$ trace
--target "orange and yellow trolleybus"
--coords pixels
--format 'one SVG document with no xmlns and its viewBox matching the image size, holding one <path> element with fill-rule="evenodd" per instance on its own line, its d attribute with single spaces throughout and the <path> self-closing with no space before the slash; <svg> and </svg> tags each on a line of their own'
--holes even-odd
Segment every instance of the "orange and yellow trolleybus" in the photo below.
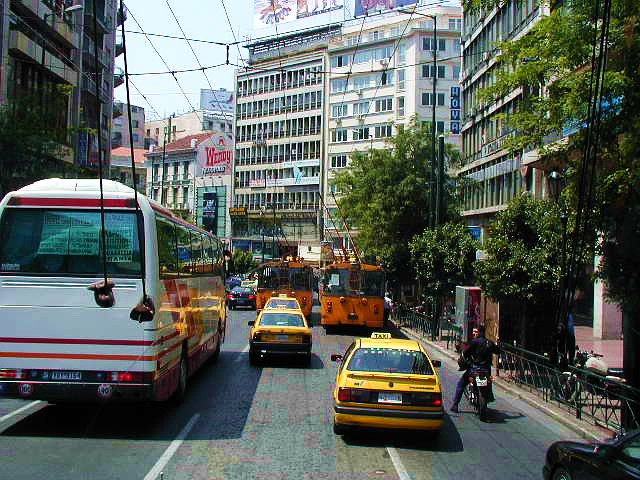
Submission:
<svg viewBox="0 0 640 480">
<path fill-rule="evenodd" d="M 338 262 L 323 267 L 320 284 L 321 323 L 325 329 L 336 326 L 345 325 L 350 325 L 374 328 L 382 328 L 384 323 L 384 299 L 385 275 L 383 267 L 356 262 Z"/>
<path fill-rule="evenodd" d="M 256 309 L 260 311 L 271 297 L 281 294 L 286 294 L 297 299 L 305 316 L 310 319 L 313 303 L 313 288 L 314 276 L 312 267 L 299 258 L 292 259 L 270 262 L 260 265 L 258 272 L 257 300 Z"/>
</svg>

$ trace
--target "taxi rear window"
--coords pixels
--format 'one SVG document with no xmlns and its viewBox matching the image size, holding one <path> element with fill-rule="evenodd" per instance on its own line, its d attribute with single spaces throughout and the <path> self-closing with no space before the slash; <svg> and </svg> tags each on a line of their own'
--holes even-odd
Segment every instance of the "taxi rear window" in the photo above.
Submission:
<svg viewBox="0 0 640 480">
<path fill-rule="evenodd" d="M 266 306 L 269 308 L 280 308 L 278 307 L 294 309 L 298 308 L 297 302 L 294 300 L 269 300 L 269 301 Z"/>
<path fill-rule="evenodd" d="M 76 210 L 5 208 L 0 224 L 0 272 L 17 274 L 92 275 L 103 271 L 103 255 L 100 211 Z M 138 230 L 135 212 L 106 211 L 104 217 L 105 223 L 107 274 L 117 276 L 140 276 L 142 272 Z"/>
<path fill-rule="evenodd" d="M 303 327 L 305 326 L 304 321 L 302 316 L 294 314 L 286 313 L 266 313 L 262 315 L 260 322 L 260 326 L 290 326 Z"/>
<path fill-rule="evenodd" d="M 363 371 L 393 373 L 405 373 L 412 374 L 433 375 L 434 373 L 426 355 L 420 351 L 383 348 L 359 348 L 354 353 L 350 360 L 347 368 L 351 371 Z"/>
</svg>

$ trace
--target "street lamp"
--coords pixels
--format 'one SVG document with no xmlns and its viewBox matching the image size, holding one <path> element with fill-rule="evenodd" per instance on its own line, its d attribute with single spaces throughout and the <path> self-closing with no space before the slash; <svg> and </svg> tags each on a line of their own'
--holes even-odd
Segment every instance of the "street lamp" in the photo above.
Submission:
<svg viewBox="0 0 640 480">
<path fill-rule="evenodd" d="M 436 95 L 437 61 L 436 54 L 437 56 L 437 28 L 436 15 L 432 15 L 418 12 L 413 9 L 398 9 L 397 12 L 404 14 L 413 14 L 433 19 L 433 29 L 432 52 L 433 59 L 432 97 L 432 155 L 431 172 L 432 186 L 430 194 L 431 200 L 429 224 L 433 229 L 436 225 L 436 218 L 434 208 L 436 203 L 435 198 L 435 189 L 433 184 L 436 176 Z"/>
</svg>

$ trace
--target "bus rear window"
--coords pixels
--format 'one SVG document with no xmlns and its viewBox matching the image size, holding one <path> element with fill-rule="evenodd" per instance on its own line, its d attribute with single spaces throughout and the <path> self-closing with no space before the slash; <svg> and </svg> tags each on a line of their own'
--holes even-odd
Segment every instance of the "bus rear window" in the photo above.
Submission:
<svg viewBox="0 0 640 480">
<path fill-rule="evenodd" d="M 19 274 L 88 275 L 99 275 L 103 273 L 103 262 L 100 211 L 91 211 L 8 208 L 4 210 L 0 225 L 0 272 Z M 105 211 L 105 219 L 107 266 L 107 274 L 113 276 L 141 276 L 141 258 L 138 231 L 135 212 L 125 212 Z"/>
</svg>

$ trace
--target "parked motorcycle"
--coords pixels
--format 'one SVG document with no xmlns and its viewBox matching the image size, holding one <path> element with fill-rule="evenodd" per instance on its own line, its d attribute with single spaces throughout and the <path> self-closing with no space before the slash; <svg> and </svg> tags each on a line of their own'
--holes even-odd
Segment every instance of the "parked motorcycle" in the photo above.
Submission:
<svg viewBox="0 0 640 480">
<path fill-rule="evenodd" d="M 480 420 L 484 422 L 487 418 L 487 404 L 491 393 L 492 383 L 492 378 L 487 370 L 483 369 L 479 369 L 470 371 L 469 381 L 464 391 L 465 396 L 476 412 Z"/>
</svg>

